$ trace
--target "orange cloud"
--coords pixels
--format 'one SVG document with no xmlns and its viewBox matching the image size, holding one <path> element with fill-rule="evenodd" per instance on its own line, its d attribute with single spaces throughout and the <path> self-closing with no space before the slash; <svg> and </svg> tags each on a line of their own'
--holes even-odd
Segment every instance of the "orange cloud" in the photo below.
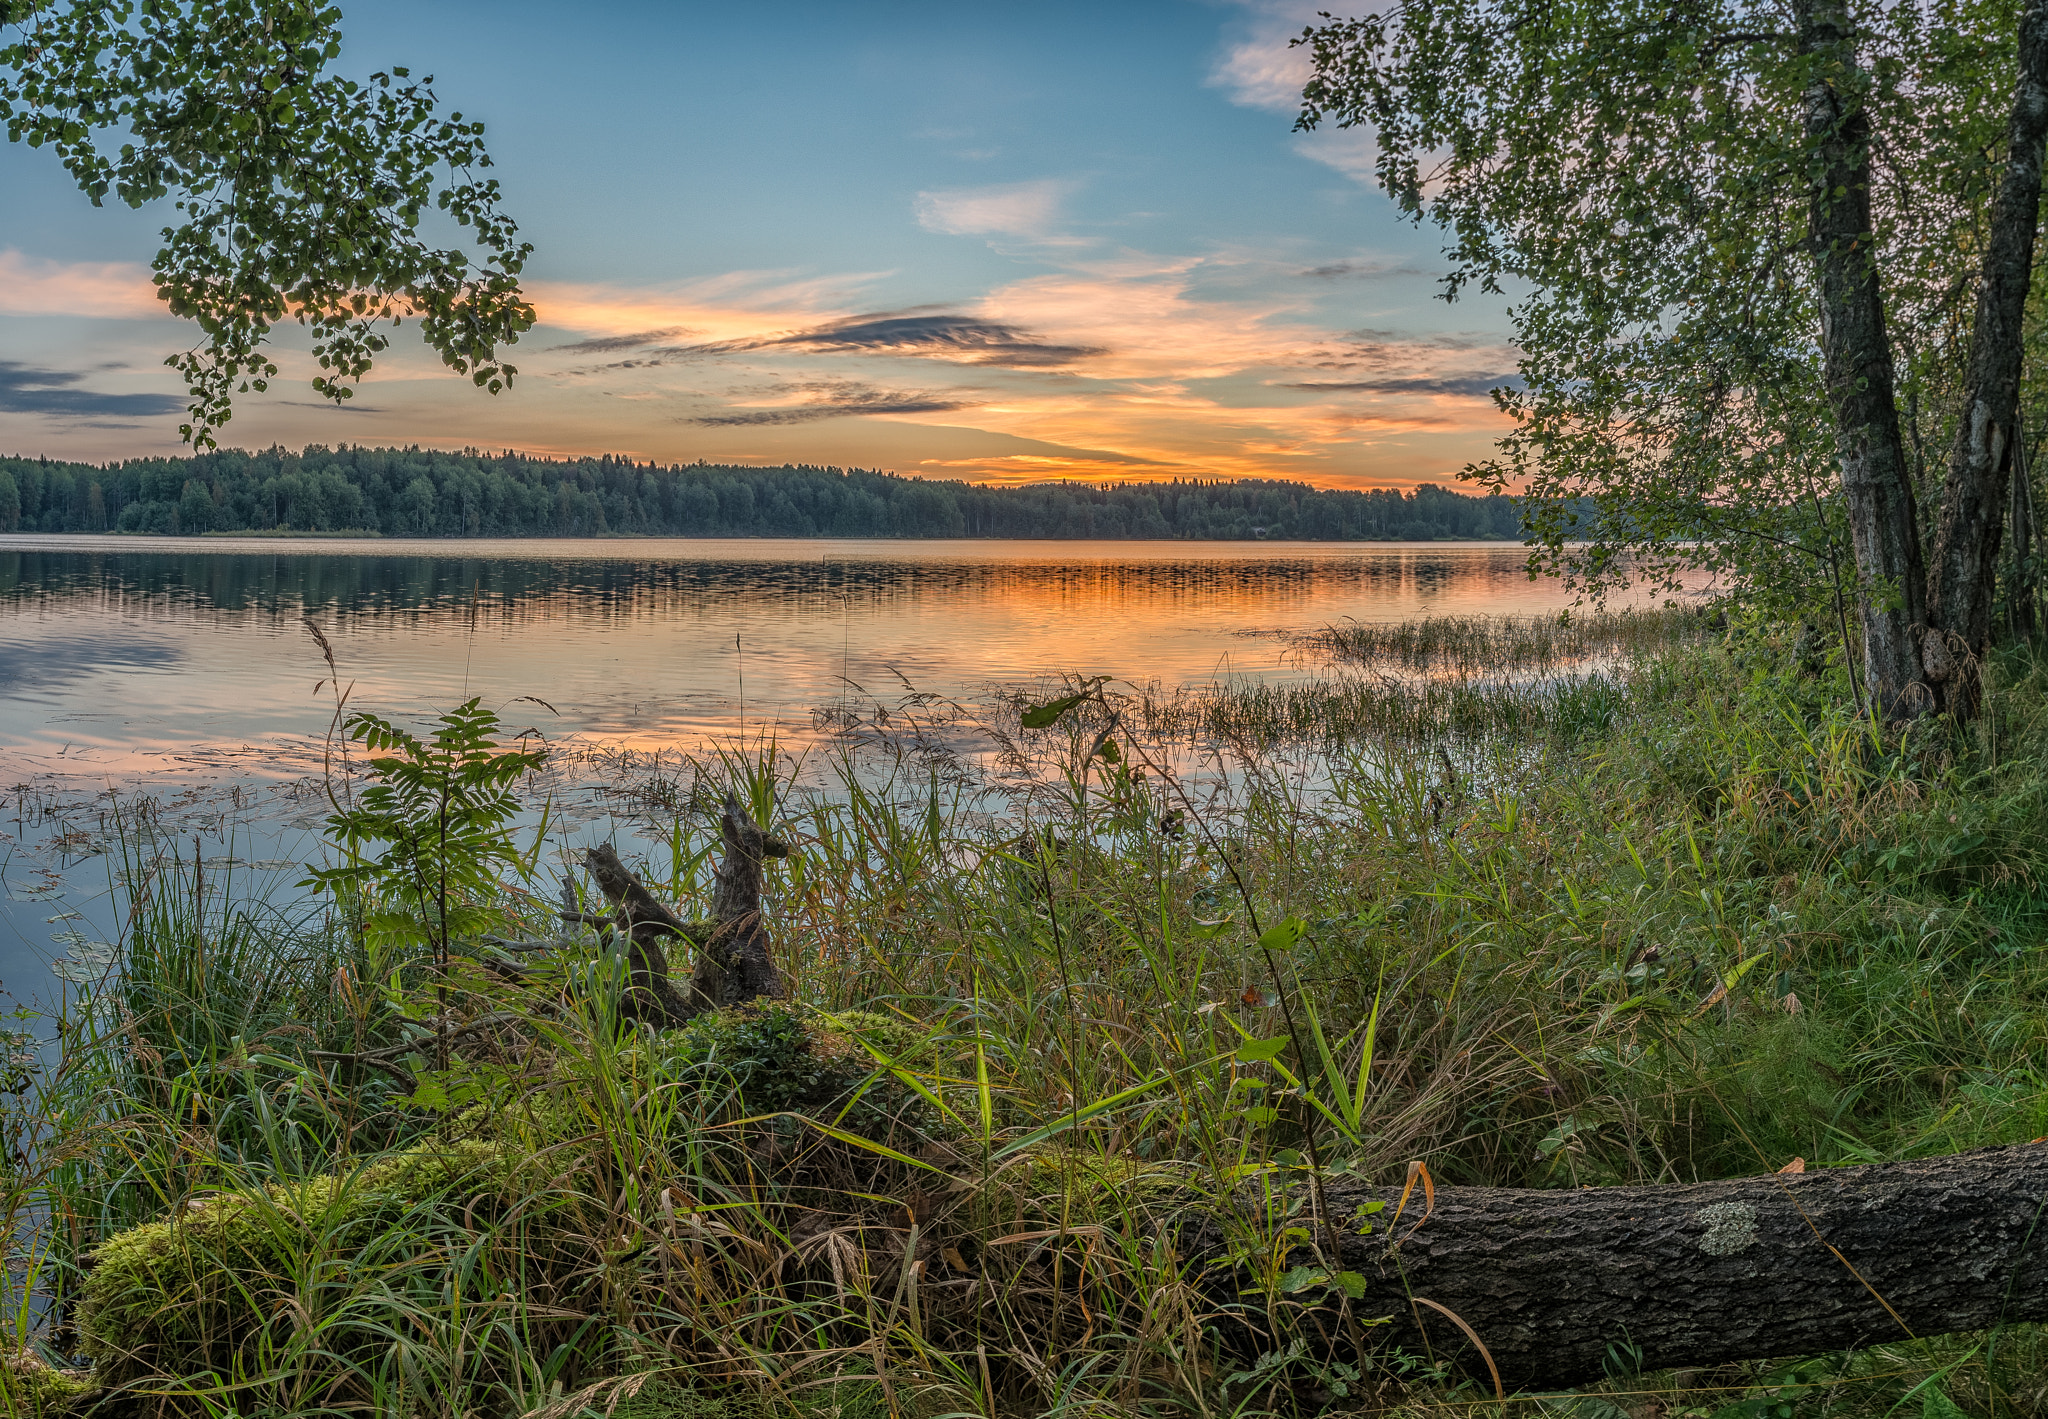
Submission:
<svg viewBox="0 0 2048 1419">
<path fill-rule="evenodd" d="M 1350 477 L 1360 452 L 1405 441 L 1485 438 L 1502 424 L 1485 393 L 1514 363 L 1497 337 L 1332 330 L 1316 308 L 1330 288 L 1269 257 L 1231 253 L 1169 258 L 1128 251 L 1004 285 L 965 305 L 892 311 L 859 308 L 874 276 L 796 279 L 784 273 L 744 272 L 655 291 L 540 284 L 534 294 L 545 323 L 589 337 L 553 347 L 544 379 L 590 389 L 687 428 L 849 447 L 853 423 L 920 425 L 941 438 L 1000 442 L 974 455 L 918 456 L 912 468 L 1007 483 L 1062 478 L 1201 476 Z M 1436 477 L 1467 461 L 1463 453 L 1445 458 Z"/>
<path fill-rule="evenodd" d="M 740 271 L 664 287 L 636 288 L 611 284 L 538 281 L 526 286 L 542 326 L 602 337 L 646 336 L 656 340 L 677 339 L 720 341 L 767 336 L 853 314 L 857 294 L 878 278 L 873 273 L 810 278 L 776 271 Z"/>
<path fill-rule="evenodd" d="M 243 401 L 235 432 L 252 440 L 489 442 L 560 454 L 618 451 L 654 458 L 851 463 L 1006 483 L 1189 476 L 1286 477 L 1331 484 L 1443 478 L 1485 451 L 1504 423 L 1485 393 L 1515 362 L 1498 336 L 1343 329 L 1329 311 L 1346 300 L 1335 276 L 1379 271 L 1372 256 L 1309 270 L 1270 253 L 1231 251 L 1180 257 L 1130 251 L 1069 261 L 955 305 L 878 309 L 884 274 L 745 270 L 657 287 L 538 280 L 529 287 L 545 329 L 514 354 L 522 375 L 507 396 L 485 401 L 410 341 L 394 346 L 348 411 L 323 411 L 305 395 Z M 55 263 L 0 251 L 0 314 L 161 317 L 146 272 L 136 265 Z M 293 382 L 312 368 L 288 330 L 278 353 Z"/>
<path fill-rule="evenodd" d="M 16 249 L 0 250 L 0 314 L 20 316 L 62 316 L 127 319 L 168 318 L 168 312 L 158 297 L 148 269 L 133 263 L 67 263 L 27 256 Z"/>
</svg>

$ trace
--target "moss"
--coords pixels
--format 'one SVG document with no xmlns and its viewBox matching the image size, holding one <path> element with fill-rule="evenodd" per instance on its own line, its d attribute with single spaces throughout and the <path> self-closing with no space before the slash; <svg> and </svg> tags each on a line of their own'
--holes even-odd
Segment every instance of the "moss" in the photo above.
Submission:
<svg viewBox="0 0 2048 1419">
<path fill-rule="evenodd" d="M 550 1150 L 552 1123 L 544 1106 L 530 1117 L 542 1134 L 422 1145 L 335 1173 L 194 1201 L 178 1216 L 116 1233 L 91 1253 L 76 1322 L 99 1381 L 111 1390 L 144 1377 L 247 1373 L 258 1357 L 309 1344 L 344 1359 L 383 1344 L 374 1335 L 407 1296 L 436 1303 L 447 1287 L 477 1298 L 494 1285 L 491 1267 L 460 1262 L 506 1217 L 520 1219 L 508 1254 L 522 1288 L 546 1287 L 555 1269 L 581 1276 L 592 1265 L 587 1230 L 575 1215 L 587 1178 L 563 1190 L 535 1170 L 603 1166 L 575 1151 Z M 917 1032 L 880 1016 L 830 1016 L 775 1003 L 709 1014 L 663 1037 L 658 1047 L 673 1078 L 698 1077 L 712 1112 L 809 1113 L 876 1136 L 924 1117 L 916 1096 L 886 1076 L 878 1081 L 868 1043 L 892 1056 L 916 1046 Z M 588 1126 L 579 1116 L 564 1118 L 563 1136 Z M 372 1290 L 386 1298 L 368 1306 Z"/>
<path fill-rule="evenodd" d="M 93 1377 L 83 1372 L 52 1368 L 30 1353 L 22 1352 L 0 1362 L 0 1403 L 4 1403 L 7 1415 L 28 1419 L 72 1414 L 80 1411 L 99 1392 L 99 1385 Z"/>
<path fill-rule="evenodd" d="M 279 1300 L 292 1294 L 310 1265 L 358 1253 L 378 1235 L 392 1233 L 407 1214 L 450 1198 L 466 1202 L 482 1194 L 515 1195 L 520 1155 L 499 1143 L 465 1142 L 418 1147 L 351 1170 L 246 1194 L 227 1194 L 191 1203 L 182 1215 L 115 1234 L 93 1252 L 82 1290 L 78 1322 L 83 1348 L 94 1358 L 100 1381 L 112 1388 L 148 1372 L 188 1373 L 200 1367 L 224 1369 L 274 1317 Z"/>
<path fill-rule="evenodd" d="M 895 1017 L 871 1011 L 850 1010 L 841 1012 L 822 1014 L 816 1019 L 823 1030 L 841 1039 L 856 1037 L 894 1057 L 909 1053 L 921 1043 L 924 1037 L 916 1027 Z"/>
<path fill-rule="evenodd" d="M 831 1015 L 780 1002 L 745 1005 L 702 1015 L 664 1037 L 668 1068 L 679 1076 L 695 1075 L 748 1114 L 797 1113 L 834 1119 L 863 1132 L 905 1123 L 927 1130 L 934 1122 L 917 1096 L 889 1077 L 874 1079 L 878 1066 L 873 1050 L 896 1060 L 914 1051 L 922 1038 L 914 1028 L 882 1015 L 857 1010 Z"/>
</svg>

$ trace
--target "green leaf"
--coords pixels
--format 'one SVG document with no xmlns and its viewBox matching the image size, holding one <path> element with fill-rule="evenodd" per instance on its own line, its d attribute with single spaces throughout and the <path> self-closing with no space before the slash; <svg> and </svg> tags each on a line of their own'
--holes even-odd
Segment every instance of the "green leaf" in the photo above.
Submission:
<svg viewBox="0 0 2048 1419">
<path fill-rule="evenodd" d="M 832 1125 L 806 1114 L 782 1112 L 740 1119 L 719 1127 L 736 1128 L 748 1124 L 784 1119 L 788 1119 L 801 1126 L 807 1126 L 837 1141 L 904 1165 L 944 1176 L 943 1170 L 864 1136 Z"/>
<path fill-rule="evenodd" d="M 1936 1382 L 1928 1385 L 1923 1394 L 1922 1419 L 1972 1419 L 1969 1415 L 1952 1400 L 1940 1383 Z"/>
<path fill-rule="evenodd" d="M 1537 1145 L 1536 1156 L 1539 1160 L 1550 1157 L 1566 1145 L 1578 1132 L 1587 1131 L 1575 1117 L 1565 1119 L 1548 1132 Z"/>
<path fill-rule="evenodd" d="M 1023 712 L 1021 718 L 1022 727 L 1026 729 L 1041 729 L 1053 726 L 1087 697 L 1083 694 L 1074 694 L 1040 705 L 1028 706 Z"/>
<path fill-rule="evenodd" d="M 994 1163 L 1053 1138 L 1091 1120 L 1116 1111 L 1169 1082 L 1172 1074 L 1162 1074 L 1090 1103 L 1059 1117 L 1055 1122 L 1041 1127 L 1005 1144 L 990 1155 L 990 1161 Z"/>
<path fill-rule="evenodd" d="M 1303 938 L 1307 929 L 1307 921 L 1298 917 L 1290 917 L 1278 925 L 1269 929 L 1261 935 L 1257 944 L 1262 951 L 1281 952 L 1290 950 Z"/>
<path fill-rule="evenodd" d="M 1236 1051 L 1236 1058 L 1241 1062 L 1266 1062 L 1275 1060 L 1290 1043 L 1289 1037 L 1284 1035 L 1265 1039 L 1250 1039 L 1241 1044 Z"/>
</svg>

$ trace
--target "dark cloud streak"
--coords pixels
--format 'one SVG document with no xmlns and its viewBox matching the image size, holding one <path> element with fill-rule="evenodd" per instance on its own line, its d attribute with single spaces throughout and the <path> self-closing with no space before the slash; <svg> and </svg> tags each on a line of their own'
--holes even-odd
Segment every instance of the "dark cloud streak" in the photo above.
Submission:
<svg viewBox="0 0 2048 1419">
<path fill-rule="evenodd" d="M 1362 261 L 1341 261 L 1302 270 L 1297 273 L 1300 277 L 1327 280 L 1334 280 L 1349 277 L 1372 279 L 1399 277 L 1425 278 L 1435 280 L 1442 280 L 1442 274 L 1406 262 Z"/>
<path fill-rule="evenodd" d="M 1425 376 L 1393 376 L 1368 380 L 1285 383 L 1281 388 L 1324 393 L 1429 394 L 1485 396 L 1497 387 L 1521 388 L 1517 376 L 1505 373 L 1478 373 L 1467 375 L 1441 377 Z"/>
<path fill-rule="evenodd" d="M 1038 368 L 1066 365 L 1104 352 L 1096 347 L 1048 344 L 1016 326 L 949 313 L 935 312 L 860 316 L 780 339 L 770 343 L 833 352 L 859 352 L 949 358 L 965 356 L 965 363 L 1002 366 Z"/>
<path fill-rule="evenodd" d="M 804 404 L 777 408 L 746 410 L 690 418 L 685 422 L 702 427 L 766 426 L 804 424 L 834 418 L 869 415 L 946 412 L 975 407 L 975 402 L 941 393 L 892 392 L 849 381 L 837 381 L 800 387 L 820 395 Z"/>
<path fill-rule="evenodd" d="M 1025 369 L 1061 368 L 1105 352 L 1098 347 L 1049 343 L 1014 325 L 921 307 L 908 311 L 870 313 L 783 335 L 685 345 L 656 345 L 663 332 L 588 341 L 554 348 L 583 354 L 645 349 L 644 357 L 615 363 L 606 368 L 637 368 L 659 363 L 679 363 L 734 354 L 779 350 L 823 354 L 859 354 L 938 359 L 953 363 Z"/>
<path fill-rule="evenodd" d="M 637 349 L 694 333 L 686 327 L 675 327 L 610 337 L 601 337 L 549 347 L 549 351 L 587 354 L 606 353 Z"/>
<path fill-rule="evenodd" d="M 78 387 L 85 377 L 77 372 L 46 369 L 0 359 L 0 412 L 98 420 L 138 420 L 164 417 L 185 410 L 185 400 L 174 396 L 147 394 L 108 394 Z"/>
</svg>

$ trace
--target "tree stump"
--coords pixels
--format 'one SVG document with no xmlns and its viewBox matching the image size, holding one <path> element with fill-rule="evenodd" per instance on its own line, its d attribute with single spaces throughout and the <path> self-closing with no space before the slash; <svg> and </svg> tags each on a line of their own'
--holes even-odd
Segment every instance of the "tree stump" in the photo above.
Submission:
<svg viewBox="0 0 2048 1419">
<path fill-rule="evenodd" d="M 626 868 L 612 847 L 600 844 L 586 850 L 585 862 L 612 908 L 610 920 L 626 939 L 630 976 L 621 1009 L 629 1017 L 663 1027 L 680 1024 L 703 1012 L 761 998 L 780 998 L 785 990 L 774 964 L 761 903 L 764 858 L 788 856 L 789 846 L 763 831 L 737 799 L 728 794 L 720 819 L 724 859 L 714 867 L 713 918 L 709 921 L 684 921 L 667 908 Z M 665 943 L 681 940 L 697 947 L 697 958 L 688 985 L 679 989 L 673 979 Z"/>
<path fill-rule="evenodd" d="M 789 847 L 763 830 L 734 796 L 728 794 L 720 820 L 724 849 L 723 861 L 714 869 L 713 929 L 700 953 L 692 979 L 695 1009 L 721 1008 L 758 998 L 780 998 L 784 993 L 783 982 L 771 959 L 771 940 L 762 916 L 763 859 L 789 856 Z"/>
</svg>

